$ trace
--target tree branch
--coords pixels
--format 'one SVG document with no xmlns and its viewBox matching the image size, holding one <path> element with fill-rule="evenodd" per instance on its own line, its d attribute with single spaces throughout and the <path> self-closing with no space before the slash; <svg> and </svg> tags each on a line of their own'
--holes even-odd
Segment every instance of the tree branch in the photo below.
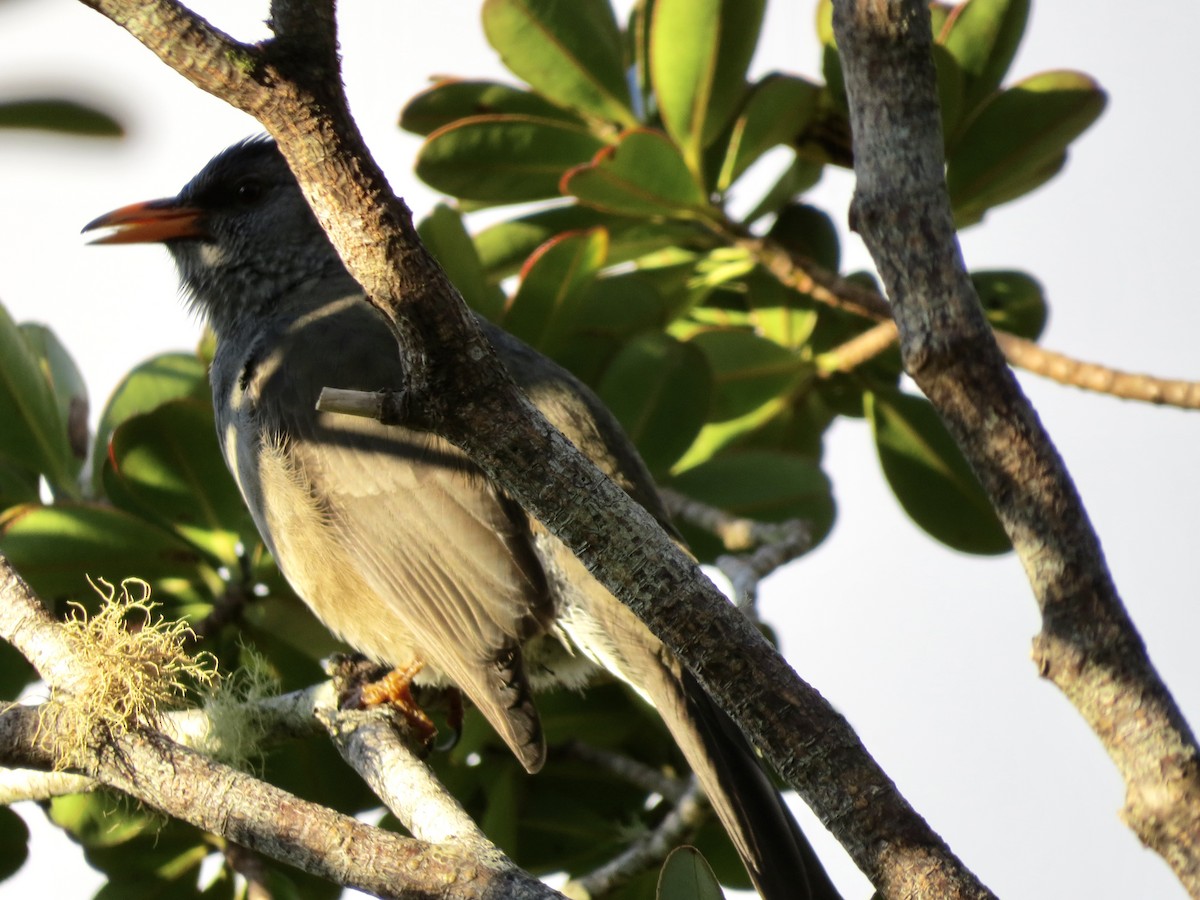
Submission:
<svg viewBox="0 0 1200 900">
<path fill-rule="evenodd" d="M 901 795 L 863 747 L 846 721 L 803 681 L 645 512 L 546 422 L 507 376 L 454 287 L 419 242 L 408 209 L 394 197 L 366 150 L 341 97 L 339 74 L 325 58 L 308 59 L 289 45 L 285 17 L 277 18 L 277 39 L 248 50 L 200 27 L 191 32 L 187 11 L 169 0 L 82 0 L 115 19 L 201 87 L 256 115 L 278 142 L 324 229 L 369 298 L 392 322 L 408 374 L 405 394 L 387 406 L 408 426 L 432 430 L 463 449 L 491 477 L 579 556 L 592 573 L 679 655 L 718 704 L 739 722 L 767 759 L 820 816 L 872 881 L 899 896 L 946 887 L 946 896 L 989 896 Z M 130 9 L 170 11 L 174 34 L 130 13 Z M 178 40 L 197 34 L 184 62 L 179 59 Z M 240 66 L 222 62 L 229 52 L 240 54 Z"/>
<path fill-rule="evenodd" d="M 809 260 L 801 259 L 771 239 L 740 234 L 733 223 L 728 223 L 723 236 L 746 250 L 783 284 L 826 305 L 878 320 L 881 324 L 822 356 L 823 370 L 848 371 L 887 348 L 898 336 L 891 321 L 893 313 L 885 298 L 865 286 L 826 271 Z M 1112 367 L 1076 359 L 1043 347 L 1037 343 L 997 329 L 993 329 L 996 340 L 1010 365 L 1070 387 L 1120 398 L 1190 409 L 1200 409 L 1200 382 L 1162 378 L 1146 374 L 1129 373 Z"/>
<path fill-rule="evenodd" d="M 1009 369 L 985 319 L 959 251 L 943 175 L 943 147 L 931 47 L 929 11 L 922 0 L 835 0 L 834 24 L 847 84 L 855 146 L 857 184 L 850 220 L 869 246 L 893 303 L 905 368 L 936 408 L 980 478 L 1024 566 L 1043 615 L 1043 627 L 1033 646 L 1040 673 L 1059 686 L 1097 733 L 1128 787 L 1124 816 L 1144 843 L 1161 853 L 1193 895 L 1200 894 L 1200 764 L 1193 732 L 1156 672 L 1116 590 L 1095 533 L 1064 464 Z"/>
</svg>

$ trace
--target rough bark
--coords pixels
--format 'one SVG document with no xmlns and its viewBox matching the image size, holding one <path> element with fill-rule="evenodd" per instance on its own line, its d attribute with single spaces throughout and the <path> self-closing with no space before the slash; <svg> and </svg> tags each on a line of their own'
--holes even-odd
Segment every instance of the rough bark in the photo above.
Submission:
<svg viewBox="0 0 1200 900">
<path fill-rule="evenodd" d="M 1142 841 L 1162 855 L 1193 895 L 1200 895 L 1200 768 L 1194 734 L 1155 669 L 1118 594 L 1083 503 L 1058 452 L 1011 372 L 986 320 L 960 254 L 943 175 L 943 147 L 927 6 L 919 0 L 835 0 L 834 23 L 849 96 L 857 181 L 850 220 L 867 243 L 891 299 L 905 369 L 933 404 L 982 482 L 1025 569 L 1043 617 L 1042 632 L 1034 639 L 1034 658 L 1040 673 L 1058 686 L 1088 722 L 1121 772 L 1127 791 L 1123 816 Z"/>
</svg>

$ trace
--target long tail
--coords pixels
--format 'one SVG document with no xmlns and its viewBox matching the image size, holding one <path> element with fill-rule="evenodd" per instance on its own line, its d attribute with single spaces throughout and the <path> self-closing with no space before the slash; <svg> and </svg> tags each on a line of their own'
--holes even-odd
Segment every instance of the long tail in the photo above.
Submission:
<svg viewBox="0 0 1200 900">
<path fill-rule="evenodd" d="M 841 900 L 840 895 L 784 802 L 736 725 L 717 707 L 686 669 L 674 685 L 666 684 L 663 688 L 681 696 L 685 716 L 679 719 L 665 711 L 681 701 L 654 698 L 661 713 L 680 746 L 741 857 L 759 893 L 768 900 L 805 898 L 809 900 Z"/>
</svg>

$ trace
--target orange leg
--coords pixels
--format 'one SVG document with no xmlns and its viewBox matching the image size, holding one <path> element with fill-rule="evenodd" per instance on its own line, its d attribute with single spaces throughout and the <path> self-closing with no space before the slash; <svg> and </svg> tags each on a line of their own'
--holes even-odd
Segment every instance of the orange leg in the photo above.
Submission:
<svg viewBox="0 0 1200 900">
<path fill-rule="evenodd" d="M 420 707 L 412 694 L 412 681 L 423 667 L 423 663 L 415 661 L 406 667 L 393 669 L 380 679 L 363 685 L 361 689 L 360 697 L 362 706 L 367 707 L 390 703 L 399 711 L 422 740 L 427 741 L 436 734 L 436 729 L 431 719 Z"/>
</svg>

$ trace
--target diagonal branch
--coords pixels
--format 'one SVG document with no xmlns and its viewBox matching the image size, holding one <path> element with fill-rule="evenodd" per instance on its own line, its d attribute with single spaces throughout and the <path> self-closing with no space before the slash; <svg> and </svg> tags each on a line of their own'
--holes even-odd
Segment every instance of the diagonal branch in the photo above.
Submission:
<svg viewBox="0 0 1200 900">
<path fill-rule="evenodd" d="M 937 409 L 982 482 L 1023 563 L 1044 619 L 1033 648 L 1039 670 L 1065 693 L 1100 738 L 1128 787 L 1124 816 L 1143 842 L 1160 852 L 1194 896 L 1200 894 L 1200 755 L 1191 729 L 1154 668 L 1113 584 L 1098 540 L 1066 467 L 1012 374 L 986 320 L 960 254 L 943 176 L 943 146 L 932 55 L 929 11 L 923 0 L 835 0 L 834 22 L 850 100 L 857 183 L 850 219 L 870 248 L 893 303 L 905 368 Z"/>
<path fill-rule="evenodd" d="M 294 18 L 275 16 L 276 39 L 248 49 L 209 29 L 190 29 L 188 12 L 169 0 L 81 0 L 124 25 L 166 62 L 181 65 L 176 47 L 185 36 L 191 43 L 182 71 L 194 83 L 257 116 L 292 166 L 319 221 L 369 299 L 391 320 L 409 376 L 405 392 L 386 399 L 383 419 L 433 431 L 462 448 L 482 469 L 574 551 L 600 581 L 635 612 L 686 663 L 717 703 L 741 724 L 772 766 L 800 793 L 876 884 L 887 884 L 900 896 L 943 887 L 947 896 L 990 896 L 896 789 L 845 721 L 811 686 L 805 684 L 747 620 L 734 609 L 652 519 L 542 418 L 502 369 L 454 287 L 420 243 L 407 208 L 393 196 L 345 108 L 335 57 L 304 54 L 285 28 Z M 239 56 L 239 66 L 222 63 L 229 52 Z M 167 18 L 176 23 L 173 30 L 159 27 Z"/>
</svg>

